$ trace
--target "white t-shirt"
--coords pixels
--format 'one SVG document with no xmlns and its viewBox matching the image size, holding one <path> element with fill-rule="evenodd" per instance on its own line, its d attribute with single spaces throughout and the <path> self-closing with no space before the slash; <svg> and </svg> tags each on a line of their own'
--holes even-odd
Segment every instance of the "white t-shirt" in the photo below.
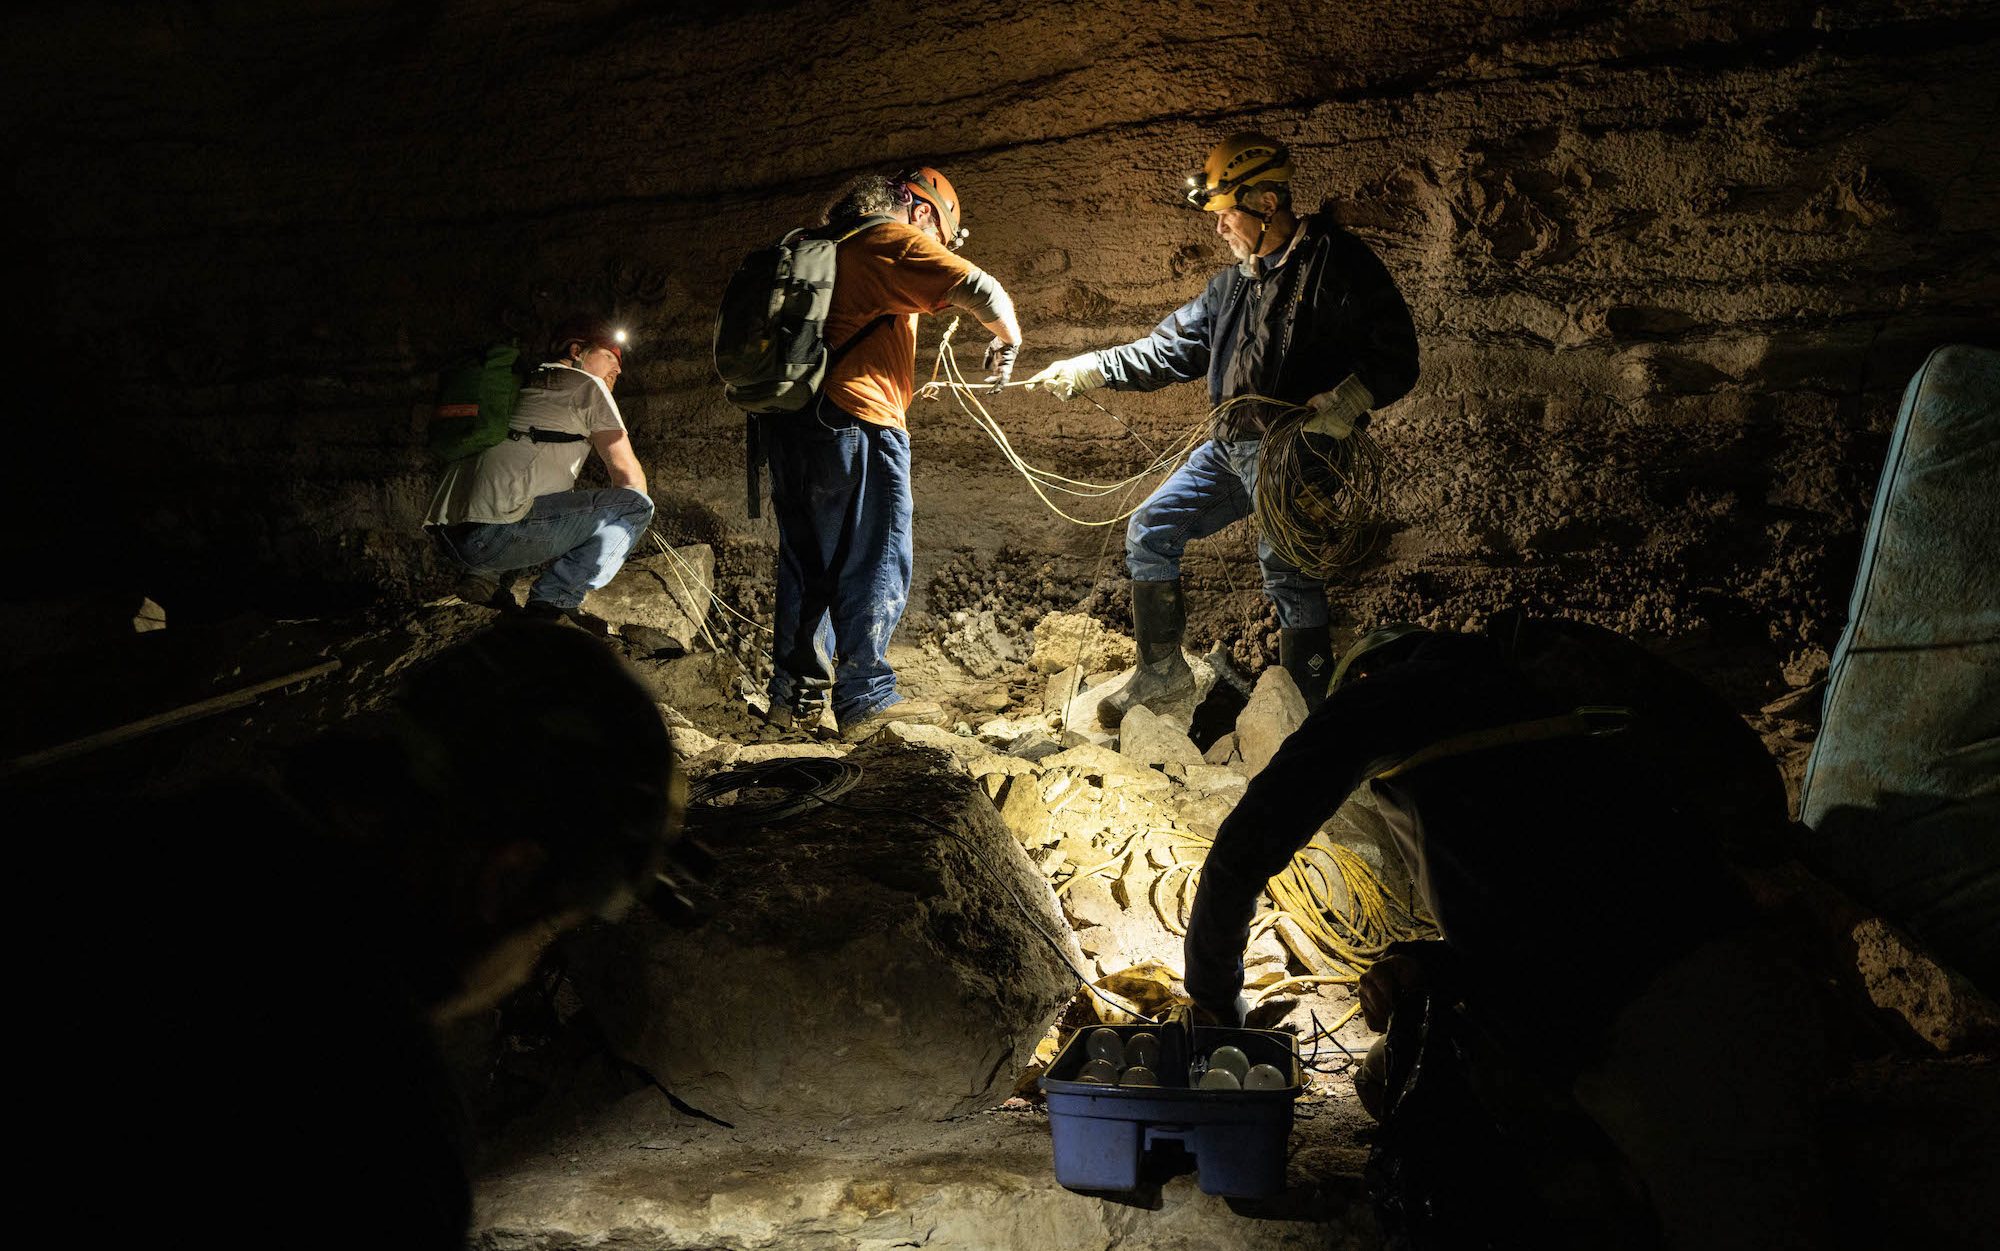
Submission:
<svg viewBox="0 0 2000 1251">
<path fill-rule="evenodd" d="M 524 434 L 508 437 L 482 453 L 451 463 L 438 487 L 424 524 L 445 525 L 464 522 L 511 523 L 523 519 L 538 496 L 571 490 L 592 446 L 587 437 L 600 432 L 625 430 L 621 414 L 606 385 L 596 376 L 568 366 L 549 364 L 534 373 L 523 386 L 509 429 L 520 433 L 531 429 L 587 436 L 578 441 L 536 443 Z"/>
</svg>

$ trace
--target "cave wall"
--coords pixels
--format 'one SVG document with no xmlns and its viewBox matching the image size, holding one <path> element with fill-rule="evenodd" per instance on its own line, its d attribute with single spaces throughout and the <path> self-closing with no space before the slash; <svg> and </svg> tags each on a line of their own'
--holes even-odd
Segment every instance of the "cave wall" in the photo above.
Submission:
<svg viewBox="0 0 2000 1251">
<path fill-rule="evenodd" d="M 1293 144 L 1303 206 L 1325 203 L 1378 250 L 1407 292 L 1425 354 L 1422 380 L 1375 427 L 1393 463 L 1387 550 L 1336 588 L 1336 621 L 1364 625 L 1388 614 L 1459 623 L 1513 602 L 1567 610 L 1664 638 L 1727 627 L 1796 662 L 1832 639 L 1898 391 L 1929 347 L 1993 339 L 2000 184 L 1990 149 L 2000 110 L 2000 17 L 1974 2 L 1518 4 L 1108 3 L 397 4 L 323 0 L 278 6 L 235 3 L 72 6 L 9 26 L 22 63 L 5 89 L 16 128 L 14 202 L 31 220 L 23 299 L 55 337 L 84 336 L 93 349 L 45 400 L 57 425 L 90 431 L 85 462 L 43 465 L 24 498 L 60 506 L 85 476 L 125 507 L 75 519 L 100 573 L 187 600 L 397 599 L 436 590 L 442 578 L 416 527 L 433 481 L 420 430 L 439 364 L 506 331 L 534 334 L 577 306 L 611 309 L 638 339 L 618 394 L 664 513 L 700 537 L 771 537 L 744 516 L 739 417 L 711 382 L 707 347 L 715 295 L 740 254 L 815 214 L 848 174 L 922 158 L 944 167 L 965 197 L 969 255 L 1009 285 L 1026 328 L 1025 366 L 1139 336 L 1227 259 L 1207 220 L 1178 204 L 1180 177 L 1221 132 L 1257 126 Z M 940 405 L 913 412 L 920 583 L 952 555 L 1010 546 L 1115 573 L 1119 532 L 1052 519 L 962 414 Z M 1087 404 L 1012 392 L 993 407 L 1031 461 L 1120 477 L 1203 415 L 1199 385 Z M 1190 577 L 1253 629 L 1262 615 L 1245 526 L 1193 552 Z"/>
</svg>

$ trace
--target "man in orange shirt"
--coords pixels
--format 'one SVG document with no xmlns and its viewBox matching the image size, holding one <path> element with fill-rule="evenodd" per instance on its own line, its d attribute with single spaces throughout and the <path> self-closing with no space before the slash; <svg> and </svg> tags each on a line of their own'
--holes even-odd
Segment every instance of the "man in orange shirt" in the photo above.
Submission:
<svg viewBox="0 0 2000 1251">
<path fill-rule="evenodd" d="M 891 721 L 938 722 L 944 713 L 937 704 L 901 697 L 886 652 L 907 603 L 912 570 L 912 500 L 906 411 L 913 398 L 917 316 L 957 306 L 994 334 L 986 356 L 993 380 L 1008 381 L 1021 338 L 1012 302 L 997 280 L 953 253 L 964 237 L 956 192 L 940 172 L 926 167 L 893 178 L 866 175 L 849 184 L 827 210 L 825 225 L 845 237 L 838 247 L 835 284 L 823 334 L 832 355 L 820 396 L 802 413 L 759 418 L 759 441 L 768 456 L 779 542 L 769 724 L 780 733 L 815 724 L 828 688 L 842 739 L 858 742 Z"/>
</svg>

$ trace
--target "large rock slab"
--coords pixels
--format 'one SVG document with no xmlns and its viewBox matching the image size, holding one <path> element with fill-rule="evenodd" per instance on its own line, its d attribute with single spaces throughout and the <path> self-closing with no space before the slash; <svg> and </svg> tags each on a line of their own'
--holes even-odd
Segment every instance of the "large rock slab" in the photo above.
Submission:
<svg viewBox="0 0 2000 1251">
<path fill-rule="evenodd" d="M 1189 738 L 1182 726 L 1156 714 L 1143 705 L 1130 710 L 1122 720 L 1120 727 L 1119 752 L 1128 758 L 1143 765 L 1202 764 L 1202 753 Z"/>
<path fill-rule="evenodd" d="M 1274 664 L 1263 672 L 1236 725 L 1237 748 L 1250 776 L 1261 771 L 1288 736 L 1301 725 L 1307 713 L 1305 699 L 1288 673 Z"/>
<path fill-rule="evenodd" d="M 1924 948 L 1905 933 L 1875 916 L 1860 921 L 1852 931 L 1859 977 L 1875 1005 L 1902 1017 L 1913 1031 L 1941 1053 L 1949 1055 L 2000 1048 L 2000 1010 L 1964 976 L 1938 963 Z"/>
<path fill-rule="evenodd" d="M 695 544 L 629 560 L 608 585 L 586 595 L 582 607 L 621 632 L 628 626 L 641 626 L 656 630 L 679 642 L 681 650 L 691 650 L 703 642 L 702 626 L 709 613 L 714 575 L 714 553 L 707 544 Z"/>
<path fill-rule="evenodd" d="M 833 805 L 717 839 L 715 875 L 695 893 L 707 920 L 695 930 L 676 930 L 642 913 L 580 945 L 578 981 L 617 1053 L 643 1067 L 688 1104 L 732 1122 L 751 1123 L 795 1115 L 948 1117 L 999 1104 L 1076 983 L 1048 941 L 1053 935 L 1078 957 L 1046 885 L 972 779 L 943 752 L 886 741 L 856 749 L 847 759 L 864 770 L 859 782 Z"/>
</svg>

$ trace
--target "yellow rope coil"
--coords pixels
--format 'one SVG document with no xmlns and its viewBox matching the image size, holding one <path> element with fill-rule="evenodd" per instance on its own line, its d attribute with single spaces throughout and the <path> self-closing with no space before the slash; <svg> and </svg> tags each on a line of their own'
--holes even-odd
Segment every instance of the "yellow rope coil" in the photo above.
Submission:
<svg viewBox="0 0 2000 1251">
<path fill-rule="evenodd" d="M 1259 1003 L 1286 989 L 1308 985 L 1354 982 L 1380 957 L 1390 943 L 1433 936 L 1431 922 L 1397 902 L 1374 869 L 1352 849 L 1336 844 L 1310 843 L 1265 887 L 1275 906 L 1252 921 L 1253 937 L 1285 917 L 1298 927 L 1329 962 L 1345 967 L 1349 972 L 1289 978 L 1257 991 Z M 1176 861 L 1156 877 L 1150 896 L 1157 915 L 1169 932 L 1185 937 L 1187 916 L 1200 872 L 1200 861 Z M 1213 840 L 1190 832 L 1172 831 L 1176 844 L 1208 852 Z"/>
</svg>

